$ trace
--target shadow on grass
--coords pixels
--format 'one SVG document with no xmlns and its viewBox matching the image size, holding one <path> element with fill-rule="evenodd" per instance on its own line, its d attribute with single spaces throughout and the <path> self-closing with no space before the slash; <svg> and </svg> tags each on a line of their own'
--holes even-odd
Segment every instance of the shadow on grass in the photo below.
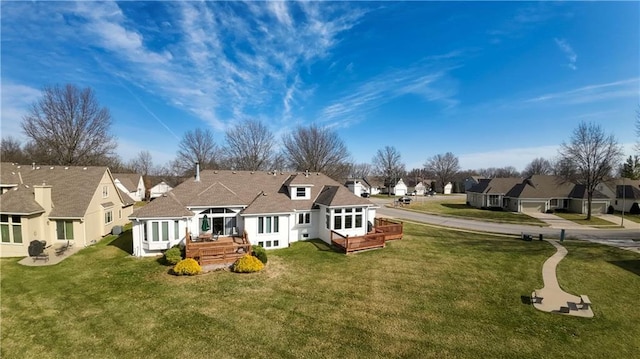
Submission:
<svg viewBox="0 0 640 359">
<path fill-rule="evenodd" d="M 474 208 L 465 204 L 449 203 L 442 203 L 441 206 L 453 209 L 471 209 Z"/>
<path fill-rule="evenodd" d="M 132 231 L 130 230 L 125 231 L 116 238 L 106 245 L 110 246 L 114 246 L 129 254 L 133 254 L 133 250 Z"/>
<path fill-rule="evenodd" d="M 531 297 L 529 296 L 522 295 L 520 297 L 522 304 L 529 305 L 531 305 L 532 304 Z"/>
<path fill-rule="evenodd" d="M 309 242 L 315 246 L 318 251 L 334 252 L 338 252 L 338 250 L 334 247 L 329 245 L 323 241 L 319 239 L 313 239 L 308 241 Z"/>
<path fill-rule="evenodd" d="M 637 275 L 640 276 L 640 260 L 621 260 L 617 261 L 610 261 L 608 262 L 628 271 Z"/>
</svg>

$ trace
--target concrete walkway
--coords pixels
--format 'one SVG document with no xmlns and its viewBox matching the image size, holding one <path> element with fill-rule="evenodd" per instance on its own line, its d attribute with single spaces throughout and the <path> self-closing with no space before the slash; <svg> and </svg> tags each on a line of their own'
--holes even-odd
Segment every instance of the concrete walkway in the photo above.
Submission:
<svg viewBox="0 0 640 359">
<path fill-rule="evenodd" d="M 536 309 L 546 312 L 550 312 L 581 317 L 585 317 L 590 318 L 594 315 L 590 305 L 587 309 L 582 309 L 581 298 L 577 296 L 564 292 L 559 285 L 556 274 L 557 265 L 568 253 L 567 249 L 554 240 L 545 240 L 556 248 L 557 252 L 545 261 L 542 269 L 544 288 L 536 290 L 532 293 L 532 300 Z"/>
<path fill-rule="evenodd" d="M 622 226 L 623 222 L 621 217 L 615 215 L 609 214 L 597 214 L 595 216 L 618 225 Z M 640 223 L 635 222 L 627 219 L 628 218 L 625 218 L 624 223 L 624 228 L 627 229 L 632 229 L 639 230 L 640 232 Z"/>
<path fill-rule="evenodd" d="M 585 228 L 581 225 L 558 216 L 553 214 L 537 212 L 527 212 L 526 214 L 532 217 L 542 221 L 548 224 L 549 228 L 564 229 L 566 230 L 571 229 L 581 229 Z"/>
</svg>

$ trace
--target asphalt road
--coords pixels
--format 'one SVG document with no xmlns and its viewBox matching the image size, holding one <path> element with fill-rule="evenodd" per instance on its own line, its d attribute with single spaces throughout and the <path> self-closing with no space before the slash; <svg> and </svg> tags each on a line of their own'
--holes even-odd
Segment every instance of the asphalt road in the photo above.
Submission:
<svg viewBox="0 0 640 359">
<path fill-rule="evenodd" d="M 425 214 L 417 212 L 405 210 L 398 208 L 392 208 L 384 207 L 390 200 L 373 199 L 373 202 L 379 204 L 380 208 L 376 211 L 381 215 L 384 216 L 447 227 L 469 230 L 505 234 L 518 235 L 525 233 L 534 235 L 543 234 L 543 236 L 551 238 L 560 238 L 560 229 L 528 225 L 510 224 L 490 222 Z M 573 238 L 597 242 L 614 241 L 625 241 L 634 240 L 639 241 L 638 246 L 640 249 L 640 231 L 632 229 L 607 229 L 586 228 L 582 229 L 565 229 L 565 238 Z"/>
</svg>

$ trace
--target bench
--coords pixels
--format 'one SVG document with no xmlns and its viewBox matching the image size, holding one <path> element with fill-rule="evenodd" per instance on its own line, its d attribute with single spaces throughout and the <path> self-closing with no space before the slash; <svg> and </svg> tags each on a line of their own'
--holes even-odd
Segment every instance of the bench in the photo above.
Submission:
<svg viewBox="0 0 640 359">
<path fill-rule="evenodd" d="M 532 303 L 542 303 L 542 302 L 544 298 L 540 296 L 537 290 L 533 292 L 533 295 L 531 299 L 532 301 Z"/>
<path fill-rule="evenodd" d="M 587 295 L 580 295 L 581 300 L 580 304 L 583 306 L 580 309 L 586 310 L 590 308 L 591 304 L 591 302 Z"/>
</svg>

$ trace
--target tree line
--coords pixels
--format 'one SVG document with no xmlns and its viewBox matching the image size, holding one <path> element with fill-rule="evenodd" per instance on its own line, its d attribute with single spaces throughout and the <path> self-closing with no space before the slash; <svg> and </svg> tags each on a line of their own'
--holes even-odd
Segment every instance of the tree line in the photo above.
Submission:
<svg viewBox="0 0 640 359">
<path fill-rule="evenodd" d="M 192 176 L 195 171 L 195 162 L 199 163 L 202 169 L 223 169 L 261 171 L 299 171 L 322 172 L 339 181 L 352 177 L 380 176 L 388 187 L 404 177 L 410 186 L 426 179 L 433 179 L 441 189 L 447 182 L 458 183 L 466 177 L 475 175 L 487 178 L 510 177 L 553 174 L 585 185 L 590 197 L 597 185 L 609 177 L 616 175 L 640 180 L 640 160 L 638 155 L 631 156 L 621 165 L 622 148 L 612 135 L 606 135 L 601 127 L 592 123 L 581 123 L 573 132 L 568 142 L 562 144 L 556 159 L 534 158 L 521 173 L 513 166 L 483 168 L 472 170 L 462 170 L 457 156 L 450 152 L 434 155 L 427 158 L 422 168 L 407 170 L 399 151 L 391 145 L 377 150 L 370 163 L 356 163 L 352 161 L 346 145 L 334 130 L 314 124 L 297 127 L 277 140 L 268 127 L 258 120 L 239 121 L 225 131 L 223 144 L 217 144 L 211 130 L 198 128 L 185 133 L 179 142 L 176 158 L 163 165 L 154 164 L 150 151 L 143 150 L 125 164 L 115 153 L 117 142 L 111 131 L 112 120 L 109 109 L 100 105 L 93 90 L 68 84 L 64 86 L 44 87 L 42 97 L 31 105 L 21 123 L 21 127 L 28 141 L 23 145 L 13 137 L 2 138 L 0 145 L 0 157 L 2 161 L 27 164 L 32 162 L 51 165 L 99 165 L 111 167 L 112 172 L 132 172 L 148 175 L 179 177 Z M 636 149 L 640 154 L 640 109 L 636 114 L 636 131 L 639 139 Z"/>
</svg>

